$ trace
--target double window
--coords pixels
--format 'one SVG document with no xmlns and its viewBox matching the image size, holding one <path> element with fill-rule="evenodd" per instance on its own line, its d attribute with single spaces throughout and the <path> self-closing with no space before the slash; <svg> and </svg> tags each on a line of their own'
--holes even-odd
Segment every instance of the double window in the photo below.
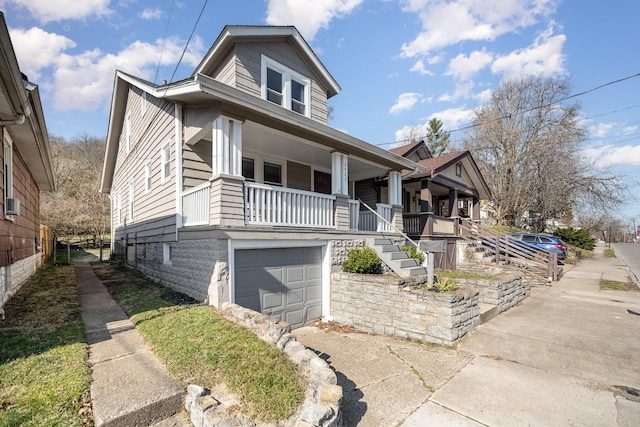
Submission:
<svg viewBox="0 0 640 427">
<path fill-rule="evenodd" d="M 247 181 L 254 182 L 262 182 L 266 184 L 279 186 L 283 186 L 283 168 L 281 164 L 267 161 L 263 161 L 260 159 L 256 160 L 248 157 L 242 157 L 242 172 L 243 176 Z M 261 170 L 256 171 L 256 165 L 262 166 Z"/>
<path fill-rule="evenodd" d="M 300 74 L 293 71 L 271 59 L 263 55 L 262 58 L 262 93 L 263 98 L 269 101 L 308 117 L 310 116 L 310 80 Z"/>
</svg>

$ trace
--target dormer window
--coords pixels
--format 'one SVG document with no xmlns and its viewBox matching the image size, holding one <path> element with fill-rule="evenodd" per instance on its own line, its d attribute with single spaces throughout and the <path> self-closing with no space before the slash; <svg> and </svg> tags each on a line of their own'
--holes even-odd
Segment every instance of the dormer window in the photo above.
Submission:
<svg viewBox="0 0 640 427">
<path fill-rule="evenodd" d="M 305 116 L 310 117 L 310 112 L 309 99 L 310 83 L 309 79 L 293 71 L 273 60 L 263 55 L 262 58 L 262 95 L 264 99 Z"/>
</svg>

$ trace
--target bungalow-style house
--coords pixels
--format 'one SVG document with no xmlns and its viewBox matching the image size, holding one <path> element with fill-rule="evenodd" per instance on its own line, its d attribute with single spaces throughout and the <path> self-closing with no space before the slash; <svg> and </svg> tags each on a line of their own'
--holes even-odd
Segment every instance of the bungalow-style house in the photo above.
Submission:
<svg viewBox="0 0 640 427">
<path fill-rule="evenodd" d="M 478 223 L 480 222 L 480 201 L 490 199 L 490 190 L 471 154 L 469 151 L 460 151 L 433 157 L 422 140 L 389 150 L 424 167 L 422 173 L 411 170 L 403 170 L 403 228 L 405 233 L 414 240 L 447 240 L 446 252 L 436 257 L 437 268 L 455 269 L 457 254 L 456 243 L 461 237 L 457 227 L 459 218 L 468 218 Z M 382 199 L 384 201 L 384 191 L 381 191 Z"/>
<path fill-rule="evenodd" d="M 112 252 L 152 278 L 216 307 L 228 301 L 282 318 L 295 327 L 308 323 L 322 316 L 330 317 L 330 271 L 344 260 L 348 250 L 382 234 L 401 237 L 403 192 L 401 174 L 404 169 L 423 174 L 426 170 L 409 159 L 377 147 L 327 126 L 327 100 L 339 93 L 341 88 L 294 27 L 226 26 L 189 79 L 158 85 L 120 71 L 116 72 L 100 191 L 111 196 Z M 366 207 L 354 197 L 362 183 L 380 177 L 387 177 L 387 203 Z"/>
<path fill-rule="evenodd" d="M 20 70 L 6 24 L 4 14 L 0 11 L 0 137 L 2 148 L 3 178 L 0 182 L 2 189 L 2 216 L 0 222 L 0 317 L 5 303 L 36 270 L 42 263 L 40 232 L 40 191 L 54 191 L 56 186 L 49 148 L 49 140 L 39 93 L 38 86 L 31 82 Z"/>
</svg>

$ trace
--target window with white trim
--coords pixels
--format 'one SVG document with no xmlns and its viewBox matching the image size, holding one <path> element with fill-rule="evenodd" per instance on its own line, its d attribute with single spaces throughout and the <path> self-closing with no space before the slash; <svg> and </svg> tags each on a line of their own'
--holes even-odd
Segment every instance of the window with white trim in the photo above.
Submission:
<svg viewBox="0 0 640 427">
<path fill-rule="evenodd" d="M 161 149 L 161 179 L 163 183 L 170 177 L 171 167 L 171 149 L 170 142 L 167 142 Z"/>
<path fill-rule="evenodd" d="M 6 129 L 3 129 L 3 159 L 4 167 L 3 165 L 4 179 L 4 198 L 5 216 L 11 218 L 14 216 L 6 214 L 7 203 L 7 199 L 13 197 L 13 163 L 12 159 L 13 157 L 12 152 L 13 154 L 12 140 Z"/>
<path fill-rule="evenodd" d="M 144 170 L 145 182 L 145 193 L 149 193 L 151 191 L 152 187 L 152 178 L 151 163 L 152 162 L 148 161 L 145 164 Z"/>
<path fill-rule="evenodd" d="M 311 81 L 302 75 L 267 57 L 268 56 L 262 55 L 261 74 L 261 81 L 262 97 L 267 100 L 276 104 L 305 116 L 310 117 L 310 91 Z"/>
<path fill-rule="evenodd" d="M 268 162 L 265 161 L 263 165 L 264 177 L 264 183 L 273 185 L 282 186 L 282 166 L 279 164 Z"/>
<path fill-rule="evenodd" d="M 172 248 L 170 244 L 168 243 L 163 243 L 163 264 L 169 264 L 169 266 L 172 262 Z"/>
<path fill-rule="evenodd" d="M 255 182 L 255 162 L 253 158 L 246 157 L 242 157 L 242 174 L 246 181 Z"/>
<path fill-rule="evenodd" d="M 130 222 L 134 222 L 134 204 L 135 192 L 134 181 L 130 181 L 129 186 L 128 210 L 128 218 Z"/>
<path fill-rule="evenodd" d="M 114 200 L 114 214 L 115 218 L 114 218 L 116 226 L 120 226 L 122 221 L 121 220 L 121 207 L 122 205 L 121 194 L 119 190 L 115 195 Z"/>
</svg>

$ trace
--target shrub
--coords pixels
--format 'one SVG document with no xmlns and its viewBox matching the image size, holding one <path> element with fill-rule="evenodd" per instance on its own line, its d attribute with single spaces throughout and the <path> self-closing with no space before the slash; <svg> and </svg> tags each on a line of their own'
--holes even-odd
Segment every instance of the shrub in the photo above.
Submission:
<svg viewBox="0 0 640 427">
<path fill-rule="evenodd" d="M 438 280 L 434 283 L 433 288 L 438 292 L 444 292 L 453 291 L 458 289 L 458 285 L 456 283 L 454 279 L 446 277 L 438 277 Z"/>
<path fill-rule="evenodd" d="M 422 265 L 425 259 L 424 253 L 420 251 L 413 245 L 404 245 L 402 249 L 403 251 L 408 253 L 410 257 L 418 260 L 421 265 Z"/>
<path fill-rule="evenodd" d="M 595 246 L 595 239 L 592 238 L 587 230 L 583 229 L 566 228 L 564 229 L 559 229 L 554 232 L 553 235 L 558 237 L 566 243 L 579 248 L 587 250 L 593 250 Z"/>
<path fill-rule="evenodd" d="M 362 249 L 353 249 L 349 251 L 347 260 L 343 262 L 342 267 L 343 271 L 351 273 L 368 274 L 374 274 L 379 272 L 380 268 L 380 259 L 373 249 L 366 247 Z"/>
</svg>

